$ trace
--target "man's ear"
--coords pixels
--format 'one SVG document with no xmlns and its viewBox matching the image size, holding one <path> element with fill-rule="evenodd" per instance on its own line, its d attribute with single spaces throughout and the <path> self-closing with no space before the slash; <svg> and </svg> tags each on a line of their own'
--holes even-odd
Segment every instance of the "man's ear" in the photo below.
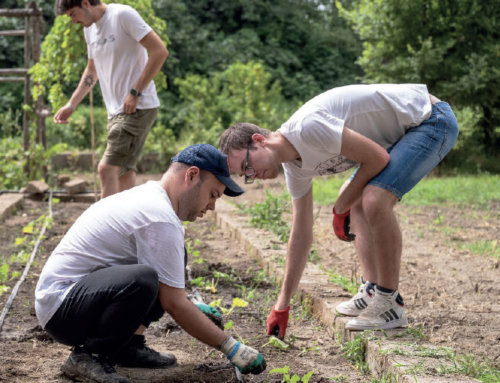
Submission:
<svg viewBox="0 0 500 383">
<path fill-rule="evenodd" d="M 255 142 L 259 142 L 263 144 L 265 144 L 266 139 L 262 134 L 256 133 L 252 135 L 252 141 Z"/>
<path fill-rule="evenodd" d="M 185 183 L 189 185 L 190 185 L 198 178 L 199 178 L 200 173 L 200 169 L 199 168 L 195 166 L 190 166 L 192 167 L 188 168 L 185 174 Z"/>
</svg>

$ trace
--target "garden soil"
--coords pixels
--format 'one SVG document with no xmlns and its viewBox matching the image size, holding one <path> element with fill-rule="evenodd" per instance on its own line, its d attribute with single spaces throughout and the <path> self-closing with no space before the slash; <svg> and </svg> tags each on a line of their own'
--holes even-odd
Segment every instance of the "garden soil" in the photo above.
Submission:
<svg viewBox="0 0 500 383">
<path fill-rule="evenodd" d="M 404 243 L 400 290 L 406 302 L 410 325 L 420 327 L 433 344 L 451 348 L 460 353 L 470 353 L 500 365 L 500 261 L 494 257 L 474 255 L 460 245 L 481 239 L 496 240 L 500 231 L 499 205 L 488 211 L 442 207 L 414 207 L 399 205 L 396 210 L 403 229 Z M 202 291 L 205 303 L 221 298 L 223 307 L 229 308 L 235 296 L 248 301 L 249 306 L 236 308 L 224 319 L 234 323 L 230 333 L 245 340 L 248 344 L 262 351 L 268 361 L 268 369 L 259 376 L 243 376 L 246 382 L 280 382 L 283 376 L 279 373 L 268 375 L 270 369 L 290 366 L 290 373 L 303 376 L 310 371 L 315 371 L 309 382 L 343 381 L 348 382 L 371 382 L 370 378 L 362 375 L 342 355 L 341 348 L 328 336 L 325 328 L 297 304 L 293 306 L 287 338 L 292 343 L 285 352 L 267 344 L 268 339 L 265 335 L 265 319 L 278 291 L 274 281 L 264 274 L 256 259 L 252 259 L 224 232 L 214 226 L 212 221 L 205 219 L 187 225 L 186 238 L 190 247 L 190 261 L 194 278 L 202 276 L 205 281 L 212 281 L 216 291 Z M 60 203 L 53 206 L 54 218 L 52 226 L 47 232 L 28 277 L 21 287 L 0 333 L 0 382 L 70 382 L 60 373 L 60 367 L 69 356 L 70 348 L 53 342 L 39 326 L 34 311 L 34 289 L 41 270 L 47 258 L 72 224 L 89 205 L 80 203 Z M 146 331 L 148 344 L 156 350 L 175 353 L 180 366 L 167 370 L 117 369 L 121 373 L 128 376 L 135 382 L 237 382 L 235 370 L 221 354 L 195 340 L 180 329 L 169 316 L 165 316 Z M 336 240 L 331 231 L 331 206 L 323 207 L 315 206 L 315 247 L 318 256 L 315 260 L 324 270 L 358 278 L 360 273 L 353 246 Z M 47 211 L 47 203 L 26 200 L 24 208 L 0 225 L 0 253 L 5 258 L 18 253 L 24 245 L 14 246 L 16 238 L 25 237 L 21 229 Z M 247 200 L 247 206 L 265 199 L 265 187 L 275 193 L 283 191 L 284 180 L 280 177 L 277 181 L 253 184 L 245 195 L 232 200 L 241 205 Z M 0 296 L 0 310 L 4 307 L 10 291 Z M 10 271 L 22 272 L 24 265 L 14 263 Z M 139 177 L 138 183 L 160 177 L 148 175 Z M 225 274 L 217 281 L 214 270 Z M 12 287 L 16 280 L 5 283 Z M 277 246 L 286 246 L 276 241 Z"/>
</svg>

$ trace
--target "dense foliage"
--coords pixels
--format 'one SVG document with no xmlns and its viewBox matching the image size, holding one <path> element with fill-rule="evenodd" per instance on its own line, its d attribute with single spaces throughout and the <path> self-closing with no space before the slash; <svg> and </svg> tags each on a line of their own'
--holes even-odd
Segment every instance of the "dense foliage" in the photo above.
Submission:
<svg viewBox="0 0 500 383">
<path fill-rule="evenodd" d="M 215 144 L 221 131 L 234 122 L 249 121 L 273 130 L 279 127 L 300 105 L 311 97 L 332 87 L 361 82 L 411 82 L 426 83 L 433 94 L 451 103 L 458 117 L 461 130 L 458 143 L 440 167 L 443 171 L 500 172 L 500 31 L 500 0 L 294 0 L 117 0 L 136 8 L 169 47 L 170 55 L 156 81 L 161 104 L 159 117 L 146 142 L 145 152 L 157 151 L 165 156 L 190 143 L 207 142 Z M 81 26 L 72 24 L 66 16 L 54 18 L 52 0 L 39 0 L 46 24 L 42 62 L 32 69 L 33 79 L 42 85 L 33 92 L 42 91 L 53 110 L 64 104 L 76 87 L 87 61 L 86 49 Z M 23 91 L 23 83 L 0 83 L 0 144 L 0 152 L 16 153 L 14 164 L 6 165 L 11 173 L 22 169 L 20 126 Z M 73 149 L 85 149 L 90 147 L 89 108 L 81 104 L 68 126 L 55 125 L 47 118 L 47 142 L 51 148 L 62 143 Z M 18 37 L 0 37 L 0 68 L 23 67 L 23 40 Z M 98 151 L 104 150 L 106 117 L 100 94 L 95 90 L 95 114 Z M 24 29 L 24 19 L 0 18 L 0 29 Z M 4 0 L 2 7 L 25 7 L 23 0 Z"/>
<path fill-rule="evenodd" d="M 294 111 L 285 101 L 281 93 L 281 87 L 277 81 L 271 83 L 271 76 L 260 63 L 249 62 L 248 64 L 237 62 L 224 71 L 219 72 L 208 78 L 200 75 L 190 75 L 183 79 L 177 79 L 174 84 L 179 88 L 180 97 L 184 101 L 178 109 L 176 117 L 172 121 L 172 126 L 179 125 L 186 128 L 182 131 L 181 137 L 185 143 L 200 142 L 208 142 L 217 147 L 218 140 L 223 131 L 232 124 L 241 121 L 251 122 L 257 124 L 266 129 L 276 130 Z"/>
<path fill-rule="evenodd" d="M 354 61 L 361 52 L 361 47 L 354 33 L 338 15 L 337 10 L 332 1 L 284 0 L 232 0 L 156 0 L 153 5 L 157 16 L 167 21 L 168 33 L 172 43 L 169 47 L 171 55 L 166 65 L 171 80 L 191 74 L 207 74 L 223 71 L 232 63 L 236 61 L 247 62 L 251 60 L 263 62 L 274 80 L 279 80 L 284 97 L 306 100 L 320 92 L 338 86 L 356 82 L 356 76 L 361 74 L 356 68 Z"/>
<path fill-rule="evenodd" d="M 500 1 L 460 0 L 356 0 L 349 6 L 344 7 L 340 1 L 336 1 L 343 16 L 348 19 L 363 41 L 363 53 L 358 61 L 365 72 L 365 82 L 410 82 L 427 84 L 431 92 L 459 107 L 469 107 L 480 114 L 477 131 L 480 147 L 490 154 L 498 153 L 500 141 Z"/>
</svg>

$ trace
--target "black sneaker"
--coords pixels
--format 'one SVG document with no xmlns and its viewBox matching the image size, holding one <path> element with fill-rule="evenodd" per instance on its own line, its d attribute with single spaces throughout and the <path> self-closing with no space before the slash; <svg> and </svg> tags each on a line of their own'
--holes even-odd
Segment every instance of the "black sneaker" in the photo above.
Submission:
<svg viewBox="0 0 500 383">
<path fill-rule="evenodd" d="M 113 356 L 112 360 L 122 367 L 131 367 L 157 369 L 164 369 L 177 366 L 176 358 L 173 354 L 167 353 L 160 353 L 152 349 L 145 345 L 146 341 L 144 335 L 136 335 L 134 334 L 131 340 L 125 345 L 121 351 Z"/>
<path fill-rule="evenodd" d="M 130 380 L 124 376 L 118 375 L 112 364 L 106 358 L 93 356 L 92 354 L 83 347 L 75 347 L 67 360 L 61 368 L 62 372 L 68 377 L 73 379 L 75 378 L 82 379 L 87 382 L 96 383 L 130 383 Z"/>
</svg>

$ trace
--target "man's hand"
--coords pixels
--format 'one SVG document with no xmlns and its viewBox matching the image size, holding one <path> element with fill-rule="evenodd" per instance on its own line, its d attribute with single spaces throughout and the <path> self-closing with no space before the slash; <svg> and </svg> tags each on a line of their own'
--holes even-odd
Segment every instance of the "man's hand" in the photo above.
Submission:
<svg viewBox="0 0 500 383">
<path fill-rule="evenodd" d="M 355 240 L 355 234 L 350 233 L 350 209 L 346 213 L 340 214 L 336 213 L 334 206 L 333 211 L 334 218 L 333 219 L 333 228 L 336 235 L 339 239 L 343 241 L 350 242 Z"/>
<path fill-rule="evenodd" d="M 267 335 L 272 335 L 276 336 L 283 341 L 285 334 L 289 317 L 290 306 L 283 310 L 276 310 L 274 305 L 270 314 L 267 319 Z"/>
<path fill-rule="evenodd" d="M 208 317 L 216 326 L 222 330 L 224 330 L 223 322 L 221 313 L 215 308 L 203 303 L 195 303 L 196 307 Z"/>
<path fill-rule="evenodd" d="M 228 360 L 240 370 L 244 374 L 248 374 L 250 373 L 255 375 L 259 374 L 266 369 L 266 362 L 263 356 L 256 350 L 248 346 L 242 344 L 229 336 L 221 346 L 220 350 L 227 356 Z"/>
<path fill-rule="evenodd" d="M 54 123 L 59 124 L 64 124 L 68 123 L 69 118 L 73 113 L 75 109 L 74 108 L 70 103 L 66 104 L 66 105 L 59 109 L 53 119 Z"/>
<path fill-rule="evenodd" d="M 133 96 L 130 94 L 128 94 L 124 102 L 123 106 L 123 110 L 124 114 L 128 114 L 129 115 L 135 113 L 136 111 L 137 106 L 139 102 L 139 96 Z"/>
</svg>

